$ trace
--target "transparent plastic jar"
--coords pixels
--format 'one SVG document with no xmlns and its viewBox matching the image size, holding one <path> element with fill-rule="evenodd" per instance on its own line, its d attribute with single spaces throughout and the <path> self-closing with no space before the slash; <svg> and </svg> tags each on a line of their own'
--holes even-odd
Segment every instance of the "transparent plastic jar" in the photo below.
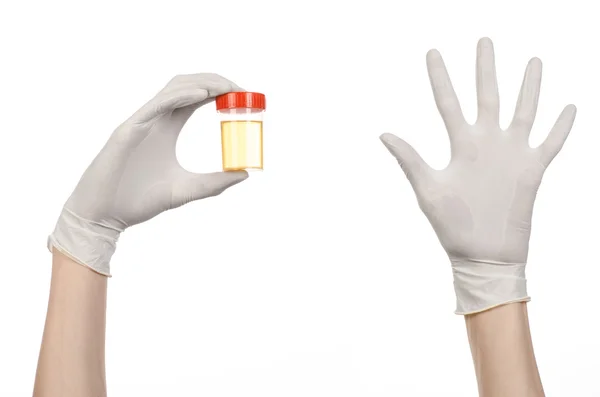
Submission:
<svg viewBox="0 0 600 397">
<path fill-rule="evenodd" d="M 221 121 L 222 165 L 224 171 L 253 170 L 263 170 L 263 117 L 266 107 L 265 94 L 250 92 L 232 92 L 216 97 L 216 105 Z"/>
</svg>

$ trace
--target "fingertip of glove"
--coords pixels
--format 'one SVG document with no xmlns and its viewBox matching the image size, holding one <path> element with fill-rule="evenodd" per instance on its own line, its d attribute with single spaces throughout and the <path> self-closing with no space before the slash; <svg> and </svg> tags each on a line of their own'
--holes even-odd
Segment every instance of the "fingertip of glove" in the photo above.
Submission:
<svg viewBox="0 0 600 397">
<path fill-rule="evenodd" d="M 223 172 L 223 175 L 226 175 L 226 177 L 231 179 L 237 182 L 240 182 L 247 179 L 249 176 L 248 172 L 244 170 L 239 170 L 241 171 L 231 171 Z"/>
<path fill-rule="evenodd" d="M 382 133 L 379 138 L 386 147 L 392 145 L 395 140 L 398 139 L 396 136 L 390 133 Z"/>
<path fill-rule="evenodd" d="M 384 133 L 379 136 L 379 137 L 381 141 L 385 143 L 388 138 L 389 140 L 390 133 Z"/>
<path fill-rule="evenodd" d="M 426 60 L 429 61 L 435 61 L 441 59 L 441 53 L 436 49 L 430 49 L 426 54 Z"/>
</svg>

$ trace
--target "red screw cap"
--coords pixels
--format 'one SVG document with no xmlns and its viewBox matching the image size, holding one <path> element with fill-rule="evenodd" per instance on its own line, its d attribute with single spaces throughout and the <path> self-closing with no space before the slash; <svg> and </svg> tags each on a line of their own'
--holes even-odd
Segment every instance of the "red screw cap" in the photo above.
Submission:
<svg viewBox="0 0 600 397">
<path fill-rule="evenodd" d="M 231 92 L 226 94 L 218 96 L 215 101 L 217 110 L 241 108 L 248 108 L 266 110 L 266 102 L 264 94 L 252 92 Z"/>
</svg>

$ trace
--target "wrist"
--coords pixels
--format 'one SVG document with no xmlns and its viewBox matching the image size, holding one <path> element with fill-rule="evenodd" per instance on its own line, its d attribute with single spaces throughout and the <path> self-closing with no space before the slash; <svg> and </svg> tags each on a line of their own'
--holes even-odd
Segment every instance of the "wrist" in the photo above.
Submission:
<svg viewBox="0 0 600 397">
<path fill-rule="evenodd" d="M 525 271 L 525 263 L 520 264 L 504 263 L 466 259 L 451 259 L 454 279 L 454 285 L 457 301 L 456 314 L 461 315 L 478 313 L 508 303 L 529 301 L 530 298 L 527 293 Z"/>
<path fill-rule="evenodd" d="M 98 222 L 91 221 L 80 217 L 66 208 L 63 208 L 53 232 L 48 238 L 47 245 L 50 251 L 55 248 L 78 263 L 88 267 L 98 273 L 110 277 L 110 261 L 116 249 L 116 244 L 122 231 Z"/>
<path fill-rule="evenodd" d="M 491 396 L 497 395 L 516 396 L 545 396 L 536 363 L 528 320 L 527 307 L 526 303 L 515 303 L 501 306 L 481 313 L 465 316 L 465 321 L 479 388 L 480 395 Z"/>
</svg>

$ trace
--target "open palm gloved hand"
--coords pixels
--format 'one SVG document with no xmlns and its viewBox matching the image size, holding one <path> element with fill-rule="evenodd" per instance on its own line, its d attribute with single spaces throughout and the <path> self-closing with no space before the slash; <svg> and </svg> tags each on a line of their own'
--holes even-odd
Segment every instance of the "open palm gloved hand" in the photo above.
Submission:
<svg viewBox="0 0 600 397">
<path fill-rule="evenodd" d="M 542 65 L 539 59 L 533 58 L 528 63 L 512 123 L 505 131 L 499 127 L 499 101 L 493 45 L 489 38 L 479 40 L 477 51 L 477 78 L 478 118 L 472 126 L 466 122 L 442 58 L 435 49 L 427 53 L 427 66 L 435 100 L 449 135 L 451 147 L 451 160 L 444 170 L 433 170 L 408 143 L 391 134 L 382 134 L 381 140 L 399 163 L 415 191 L 420 207 L 429 220 L 451 261 L 457 302 L 456 314 L 473 314 L 507 303 L 529 300 L 526 285 L 525 268 L 527 259 L 534 202 L 546 168 L 561 149 L 572 127 L 576 113 L 575 105 L 566 106 L 543 143 L 537 149 L 529 146 L 529 137 L 536 113 L 541 82 Z"/>
<path fill-rule="evenodd" d="M 55 248 L 76 261 L 103 275 L 110 276 L 110 261 L 120 234 L 128 227 L 144 222 L 165 211 L 176 208 L 192 201 L 218 195 L 228 188 L 246 179 L 248 175 L 245 171 L 196 174 L 182 168 L 176 159 L 176 143 L 183 126 L 196 109 L 214 100 L 216 96 L 233 91 L 243 91 L 239 86 L 216 74 L 194 74 L 177 76 L 170 81 L 164 89 L 114 131 L 106 144 L 84 173 L 74 191 L 64 206 L 53 233 L 48 237 L 48 249 Z"/>
</svg>

